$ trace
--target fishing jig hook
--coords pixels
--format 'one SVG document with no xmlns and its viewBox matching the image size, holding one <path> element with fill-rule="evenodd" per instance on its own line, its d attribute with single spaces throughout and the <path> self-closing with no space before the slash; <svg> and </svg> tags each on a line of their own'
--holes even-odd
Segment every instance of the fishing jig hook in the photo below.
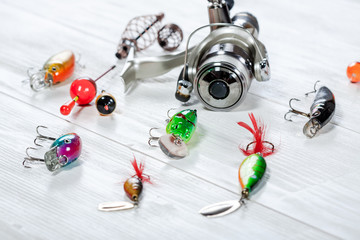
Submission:
<svg viewBox="0 0 360 240">
<path fill-rule="evenodd" d="M 296 98 L 292 98 L 289 100 L 289 104 L 290 110 L 284 115 L 284 119 L 288 121 L 292 122 L 292 119 L 291 118 L 287 118 L 287 115 L 291 113 L 296 115 L 300 115 L 304 116 L 308 118 L 310 118 L 310 114 L 294 109 L 291 103 L 293 102 L 291 101 L 300 101 L 300 100 Z"/>
<path fill-rule="evenodd" d="M 159 146 L 151 143 L 153 141 L 157 141 L 161 138 L 160 137 L 156 137 L 151 134 L 152 130 L 156 129 L 160 129 L 158 128 L 154 127 L 150 129 L 149 132 L 149 136 L 150 136 L 148 141 L 148 145 L 152 147 L 157 147 Z"/>
</svg>

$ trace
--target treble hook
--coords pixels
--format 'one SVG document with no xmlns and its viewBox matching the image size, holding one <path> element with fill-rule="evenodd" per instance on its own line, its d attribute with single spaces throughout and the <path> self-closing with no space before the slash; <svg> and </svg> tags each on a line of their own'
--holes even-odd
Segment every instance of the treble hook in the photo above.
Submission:
<svg viewBox="0 0 360 240">
<path fill-rule="evenodd" d="M 26 153 L 27 157 L 25 157 L 23 163 L 22 161 L 22 165 L 26 168 L 32 168 L 24 163 L 27 163 L 29 161 L 36 161 L 45 162 L 45 160 L 40 158 L 37 158 L 30 156 L 29 152 L 28 154 L 29 149 L 36 150 L 38 149 L 32 147 L 28 147 L 26 150 Z"/>
<path fill-rule="evenodd" d="M 177 109 L 175 108 L 170 108 L 167 112 L 167 116 L 170 120 L 171 116 L 169 114 L 170 111 L 175 110 Z"/>
<path fill-rule="evenodd" d="M 306 93 L 305 92 L 305 96 L 307 96 L 312 93 L 316 93 L 317 91 L 316 86 L 319 81 L 320 83 L 320 80 L 319 80 L 315 82 L 314 87 L 314 91 L 313 91 Z"/>
<path fill-rule="evenodd" d="M 293 114 L 305 116 L 305 117 L 310 118 L 310 114 L 309 113 L 305 113 L 297 110 L 292 107 L 291 103 L 294 99 L 296 101 L 300 101 L 300 100 L 296 98 L 292 98 L 289 100 L 289 104 L 290 110 L 284 115 L 284 119 L 288 121 L 292 121 L 291 118 L 287 118 L 287 116 L 289 113 L 293 113 Z"/>
<path fill-rule="evenodd" d="M 55 141 L 57 139 L 52 137 L 46 136 L 44 135 L 39 132 L 39 128 L 43 128 L 47 129 L 47 127 L 42 125 L 38 125 L 40 126 L 37 126 L 36 131 L 38 135 L 34 140 L 34 143 L 36 146 L 43 147 L 42 145 L 37 143 L 37 140 L 45 140 L 43 139 Z"/>
<path fill-rule="evenodd" d="M 274 152 L 274 148 L 276 148 L 273 146 L 275 145 L 268 141 L 263 141 L 261 142 L 266 143 L 272 146 L 272 152 Z M 256 143 L 256 141 L 252 141 L 254 142 L 251 142 L 247 145 L 246 150 L 247 152 L 249 148 L 249 146 L 250 146 L 255 143 Z"/>
<path fill-rule="evenodd" d="M 154 147 L 158 147 L 158 146 L 151 143 L 153 141 L 158 141 L 160 137 L 154 137 L 151 133 L 152 130 L 154 129 L 158 129 L 159 128 L 154 127 L 150 129 L 149 132 L 149 137 L 150 135 L 148 142 L 149 146 Z"/>
</svg>

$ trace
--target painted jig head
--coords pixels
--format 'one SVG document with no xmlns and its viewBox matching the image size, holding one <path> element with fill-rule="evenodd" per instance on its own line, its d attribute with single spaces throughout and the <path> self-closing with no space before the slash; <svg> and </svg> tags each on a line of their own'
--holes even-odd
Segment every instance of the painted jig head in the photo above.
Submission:
<svg viewBox="0 0 360 240">
<path fill-rule="evenodd" d="M 104 116 L 109 115 L 116 109 L 116 101 L 114 97 L 109 93 L 108 93 L 103 90 L 100 92 L 102 93 L 97 96 L 95 103 L 97 109 L 100 114 L 100 115 Z"/>
<path fill-rule="evenodd" d="M 135 51 L 141 51 L 147 48 L 154 43 L 157 37 L 157 34 L 161 27 L 161 21 L 164 17 L 164 13 L 161 13 L 157 15 L 152 15 L 140 16 L 132 19 L 128 24 L 122 35 L 121 42 L 119 43 L 117 51 L 115 55 L 118 59 L 122 59 L 127 57 L 131 48 L 135 48 Z"/>
<path fill-rule="evenodd" d="M 73 52 L 69 50 L 65 50 L 54 55 L 49 58 L 44 64 L 42 69 L 36 71 L 35 72 L 33 68 L 29 68 L 27 72 L 29 79 L 31 89 L 35 91 L 39 91 L 45 88 L 51 87 L 51 86 L 62 82 L 69 78 L 73 74 L 75 67 L 75 57 Z"/>
<path fill-rule="evenodd" d="M 150 178 L 150 176 L 143 173 L 144 169 L 144 165 L 145 164 L 141 163 L 138 165 L 136 160 L 134 156 L 134 160 L 131 162 L 135 171 L 135 174 L 131 177 L 126 180 L 124 184 L 124 190 L 127 196 L 132 202 L 117 201 L 115 202 L 108 202 L 102 203 L 98 205 L 98 210 L 103 211 L 108 211 L 106 212 L 122 210 L 131 209 L 138 205 L 139 201 L 139 198 L 142 192 L 143 187 L 143 183 L 146 182 L 151 183 Z"/>
<path fill-rule="evenodd" d="M 43 147 L 37 142 L 40 140 L 48 140 L 55 141 L 51 145 L 49 150 L 45 154 L 43 159 L 30 156 L 28 152 L 30 149 L 35 150 L 38 149 L 29 146 L 26 150 L 27 157 L 25 157 L 23 162 L 23 166 L 27 168 L 32 168 L 25 163 L 37 161 L 44 162 L 49 171 L 54 171 L 71 163 L 77 160 L 81 154 L 82 144 L 80 137 L 75 133 L 70 133 L 63 135 L 56 139 L 56 138 L 43 135 L 39 132 L 39 128 L 48 128 L 44 126 L 39 126 L 35 129 L 38 135 L 34 140 L 36 146 Z"/>
<path fill-rule="evenodd" d="M 69 115 L 74 107 L 76 103 L 81 106 L 89 104 L 95 97 L 97 92 L 97 88 L 96 81 L 97 81 L 105 75 L 116 67 L 116 65 L 114 65 L 108 70 L 96 79 L 94 80 L 90 78 L 81 78 L 74 80 L 70 87 L 70 95 L 72 99 L 61 106 L 60 111 L 62 115 Z"/>
<path fill-rule="evenodd" d="M 289 101 L 290 110 L 284 115 L 284 119 L 288 121 L 293 121 L 286 116 L 291 113 L 304 116 L 310 119 L 305 125 L 303 129 L 303 134 L 310 138 L 314 137 L 320 129 L 324 127 L 331 119 L 334 115 L 335 111 L 335 99 L 334 95 L 330 90 L 330 89 L 325 86 L 323 86 L 316 90 L 316 84 L 320 81 L 317 81 L 314 86 L 314 91 L 307 93 L 306 92 L 306 96 L 311 93 L 316 93 L 314 101 L 310 108 L 310 113 L 304 113 L 300 111 L 294 109 L 291 104 L 292 101 L 300 101 L 299 99 L 293 98 Z"/>
<path fill-rule="evenodd" d="M 253 125 L 253 129 L 247 124 L 243 122 L 237 122 L 242 127 L 243 127 L 252 133 L 254 137 L 254 141 L 248 144 L 246 148 L 239 147 L 240 149 L 247 157 L 244 159 L 239 168 L 238 175 L 239 181 L 242 188 L 241 196 L 240 200 L 234 200 L 222 202 L 210 205 L 203 208 L 198 212 L 207 217 L 218 217 L 226 215 L 238 209 L 244 204 L 250 193 L 256 186 L 263 176 L 266 170 L 266 162 L 264 157 L 268 156 L 274 153 L 274 145 L 268 141 L 264 141 L 265 131 L 265 127 L 263 123 L 259 121 L 256 121 L 254 116 L 251 112 L 249 116 Z M 248 148 L 254 143 L 254 147 L 251 149 Z M 266 146 L 265 143 L 271 146 L 271 147 Z"/>
<path fill-rule="evenodd" d="M 196 129 L 197 119 L 197 113 L 196 109 L 194 110 L 187 109 L 181 111 L 177 113 L 171 117 L 168 115 L 170 119 L 166 127 L 166 132 L 167 134 L 160 137 L 156 137 L 152 136 L 151 131 L 156 128 L 151 128 L 149 132 L 150 137 L 148 143 L 151 146 L 155 147 L 156 145 L 151 144 L 152 141 L 158 141 L 159 147 L 164 153 L 170 157 L 175 158 L 181 158 L 185 157 L 188 153 L 186 143 L 189 142 L 194 133 Z"/>
<path fill-rule="evenodd" d="M 352 83 L 355 83 L 360 82 L 360 62 L 352 62 L 347 68 L 347 76 Z"/>
</svg>

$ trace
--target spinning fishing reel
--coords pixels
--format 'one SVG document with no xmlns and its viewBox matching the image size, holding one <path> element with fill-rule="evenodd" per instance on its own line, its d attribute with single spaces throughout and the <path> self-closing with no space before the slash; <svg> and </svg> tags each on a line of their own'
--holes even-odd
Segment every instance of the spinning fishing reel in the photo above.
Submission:
<svg viewBox="0 0 360 240">
<path fill-rule="evenodd" d="M 166 55 L 157 57 L 138 59 L 129 59 L 122 73 L 123 80 L 127 83 L 134 79 L 157 76 L 165 73 L 177 66 L 184 60 L 184 66 L 178 79 L 175 97 L 182 102 L 187 102 L 190 98 L 190 94 L 194 89 L 196 95 L 205 106 L 212 110 L 227 110 L 236 107 L 244 100 L 253 78 L 259 81 L 268 81 L 270 78 L 270 68 L 265 46 L 257 39 L 259 31 L 259 26 L 256 18 L 249 13 L 243 12 L 237 14 L 230 20 L 229 7 L 233 1 L 215 0 L 209 0 L 208 11 L 210 24 L 201 27 L 192 32 L 188 39 L 185 51 L 176 55 Z M 191 49 L 188 48 L 190 40 L 195 33 L 206 27 L 210 27 L 212 32 L 202 41 Z"/>
<path fill-rule="evenodd" d="M 230 109 L 238 105 L 243 101 L 250 86 L 253 77 L 259 81 L 267 81 L 270 77 L 270 70 L 265 47 L 257 38 L 259 30 L 258 22 L 254 16 L 248 13 L 238 13 L 230 20 L 228 7 L 225 1 L 209 0 L 209 18 L 212 31 L 203 41 L 192 49 L 190 54 L 185 53 L 185 65 L 179 77 L 175 97 L 182 102 L 187 102 L 190 98 L 190 92 L 194 89 L 197 96 L 202 103 L 208 108 L 214 110 L 225 110 Z M 190 36 L 188 42 L 195 32 L 207 26 L 204 26 L 194 31 Z"/>
</svg>

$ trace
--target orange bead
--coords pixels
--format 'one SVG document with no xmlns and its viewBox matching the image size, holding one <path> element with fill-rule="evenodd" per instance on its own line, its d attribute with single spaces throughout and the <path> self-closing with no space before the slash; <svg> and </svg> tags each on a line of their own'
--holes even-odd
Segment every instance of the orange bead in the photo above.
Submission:
<svg viewBox="0 0 360 240">
<path fill-rule="evenodd" d="M 347 69 L 347 75 L 351 82 L 354 83 L 359 82 L 360 80 L 360 62 L 354 62 L 350 64 Z"/>
</svg>

